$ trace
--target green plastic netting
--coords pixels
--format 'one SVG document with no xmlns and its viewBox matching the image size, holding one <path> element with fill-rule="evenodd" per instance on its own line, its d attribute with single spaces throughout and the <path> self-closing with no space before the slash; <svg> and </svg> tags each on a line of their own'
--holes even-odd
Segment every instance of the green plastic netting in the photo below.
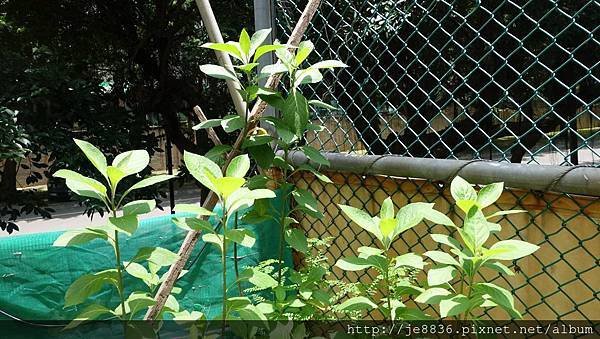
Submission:
<svg viewBox="0 0 600 339">
<path fill-rule="evenodd" d="M 112 247 L 103 241 L 97 240 L 81 246 L 67 247 L 53 247 L 52 243 L 62 232 L 45 233 L 8 237 L 0 240 L 0 309 L 10 315 L 36 323 L 74 318 L 88 303 L 63 309 L 65 290 L 81 275 L 114 267 L 114 253 Z M 175 284 L 182 289 L 177 297 L 181 310 L 201 311 L 210 319 L 220 315 L 222 298 L 220 253 L 217 248 L 199 241 L 186 267 L 189 271 Z M 140 247 L 161 247 L 177 252 L 187 232 L 173 225 L 171 215 L 141 220 L 139 228 L 133 236 L 120 238 L 123 261 L 132 257 Z M 279 225 L 272 220 L 250 225 L 240 221 L 237 226 L 251 230 L 256 234 L 256 242 L 252 248 L 238 246 L 238 265 L 240 269 L 270 258 L 277 258 L 279 245 Z M 104 288 L 104 292 L 95 295 L 89 302 L 105 305 L 118 305 L 118 295 L 114 289 Z M 234 273 L 233 246 L 229 246 L 228 279 L 231 296 L 238 295 Z M 62 337 L 76 337 L 89 336 L 89 331 L 95 330 L 93 325 L 77 330 L 59 333 L 60 329 L 48 329 L 48 336 L 53 333 Z M 135 290 L 147 290 L 141 281 L 125 275 L 126 295 Z M 13 326 L 14 330 L 19 332 L 18 337 L 23 337 L 25 331 L 34 331 L 38 337 L 40 328 L 22 323 L 5 321 Z M 271 199 L 268 208 L 269 213 L 276 216 L 281 209 L 281 199 Z M 285 256 L 286 264 L 291 265 L 291 252 L 288 248 Z M 11 332 L 4 326 L 2 338 Z M 0 320 L 10 319 L 4 315 L 0 315 Z M 105 326 L 101 326 L 102 331 L 110 330 Z M 163 268 L 159 274 L 167 270 Z"/>
</svg>

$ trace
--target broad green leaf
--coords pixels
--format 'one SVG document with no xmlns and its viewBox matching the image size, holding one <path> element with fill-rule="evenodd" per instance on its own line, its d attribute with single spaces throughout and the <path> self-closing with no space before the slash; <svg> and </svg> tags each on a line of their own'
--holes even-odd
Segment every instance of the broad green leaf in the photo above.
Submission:
<svg viewBox="0 0 600 339">
<path fill-rule="evenodd" d="M 477 199 L 477 194 L 475 190 L 472 185 L 462 178 L 458 176 L 452 180 L 451 185 L 451 194 L 455 201 L 463 200 L 467 200 L 476 201 Z"/>
<path fill-rule="evenodd" d="M 302 210 L 312 217 L 320 219 L 323 218 L 323 214 L 318 210 L 318 202 L 310 192 L 303 189 L 297 188 L 291 193 L 298 206 Z"/>
<path fill-rule="evenodd" d="M 315 168 L 310 165 L 306 164 L 302 164 L 296 168 L 298 169 L 296 170 L 303 171 L 308 171 L 312 173 L 316 177 L 323 182 L 331 184 L 333 183 L 330 178 L 316 170 Z"/>
<path fill-rule="evenodd" d="M 430 234 L 431 238 L 435 241 L 439 243 L 444 244 L 450 247 L 459 251 L 463 250 L 459 242 L 455 239 L 447 235 L 439 234 Z"/>
<path fill-rule="evenodd" d="M 150 161 L 150 156 L 146 150 L 132 150 L 120 154 L 116 156 L 111 165 L 121 170 L 125 176 L 127 176 L 138 173 L 145 169 L 148 165 Z"/>
<path fill-rule="evenodd" d="M 252 56 L 257 50 L 265 41 L 268 37 L 271 32 L 271 29 L 262 29 L 257 31 L 251 36 L 250 43 L 249 56 Z"/>
<path fill-rule="evenodd" d="M 397 223 L 396 228 L 394 232 L 393 237 L 415 226 L 421 222 L 426 214 L 432 210 L 434 203 L 420 203 L 413 203 L 403 206 L 398 212 L 396 218 Z"/>
<path fill-rule="evenodd" d="M 343 213 L 359 226 L 369 232 L 373 234 L 380 240 L 382 240 L 382 235 L 377 223 L 376 225 L 371 216 L 365 212 L 359 209 L 350 206 L 337 204 L 343 212 Z"/>
<path fill-rule="evenodd" d="M 241 61 L 243 61 L 242 59 L 241 52 L 236 43 L 233 43 L 229 42 L 227 43 L 206 43 L 202 45 L 201 46 L 201 47 L 210 49 L 218 51 L 224 52 L 237 59 Z"/>
<path fill-rule="evenodd" d="M 381 205 L 379 215 L 381 219 L 394 219 L 395 212 L 393 200 L 389 197 L 385 199 Z"/>
<path fill-rule="evenodd" d="M 359 297 L 354 297 L 344 301 L 337 307 L 339 311 L 346 312 L 354 311 L 369 310 L 377 308 L 377 305 L 368 298 L 363 296 L 357 296 Z"/>
<path fill-rule="evenodd" d="M 125 310 L 126 314 L 130 314 L 130 318 L 140 311 L 145 310 L 149 307 L 154 305 L 156 303 L 154 299 L 145 293 L 143 292 L 132 292 L 125 302 Z M 118 315 L 122 315 L 122 310 L 119 305 L 114 311 Z"/>
<path fill-rule="evenodd" d="M 316 63 L 310 66 L 310 68 L 317 69 L 323 69 L 340 68 L 348 67 L 347 65 L 340 61 L 336 60 L 325 60 Z"/>
<path fill-rule="evenodd" d="M 466 312 L 474 306 L 472 300 L 461 294 L 456 295 L 451 298 L 445 299 L 440 301 L 440 315 L 442 318 L 455 316 Z M 480 300 L 482 303 L 483 301 L 481 298 Z"/>
<path fill-rule="evenodd" d="M 324 102 L 317 100 L 309 100 L 308 103 L 310 106 L 314 106 L 316 107 L 334 111 L 339 109 L 337 108 Z M 322 129 L 322 126 L 321 127 Z"/>
<path fill-rule="evenodd" d="M 210 64 L 200 65 L 200 70 L 207 75 L 219 79 L 235 81 L 238 81 L 237 77 L 233 71 L 228 70 L 222 66 Z"/>
<path fill-rule="evenodd" d="M 476 207 L 472 207 L 471 209 L 465 218 L 463 229 L 464 234 L 466 234 L 473 243 L 475 249 L 481 247 L 486 242 L 489 237 L 490 233 L 488 226 L 488 222 L 482 212 Z"/>
<path fill-rule="evenodd" d="M 125 271 L 132 276 L 141 280 L 148 286 L 156 286 L 159 282 L 159 277 L 156 275 L 151 273 L 142 265 L 138 263 L 132 262 L 125 262 Z"/>
<path fill-rule="evenodd" d="M 184 325 L 190 322 L 201 320 L 205 318 L 205 317 L 204 313 L 198 311 L 194 311 L 190 312 L 187 310 L 182 310 L 184 311 L 176 312 L 172 312 L 173 317 L 173 321 L 178 322 L 182 322 L 180 323 Z"/>
<path fill-rule="evenodd" d="M 76 327 L 86 321 L 95 320 L 99 318 L 100 316 L 108 314 L 112 314 L 112 311 L 103 306 L 95 304 L 92 304 L 83 309 L 64 329 L 65 330 L 71 329 Z"/>
<path fill-rule="evenodd" d="M 157 175 L 146 178 L 138 182 L 129 188 L 124 195 L 126 195 L 131 191 L 143 188 L 157 184 L 171 179 L 176 178 L 176 176 L 172 175 L 162 174 L 164 175 Z"/>
<path fill-rule="evenodd" d="M 294 249 L 299 252 L 304 253 L 308 253 L 308 244 L 307 239 L 303 231 L 299 229 L 293 228 L 285 230 L 285 239 L 288 244 Z"/>
<path fill-rule="evenodd" d="M 271 52 L 275 51 L 279 49 L 285 48 L 285 45 L 280 45 L 275 44 L 271 45 L 264 45 L 257 48 L 255 53 L 254 56 L 253 61 L 256 62 L 264 55 Z"/>
<path fill-rule="evenodd" d="M 263 67 L 260 71 L 259 77 L 268 77 L 274 74 L 277 74 L 284 73 L 288 72 L 288 68 L 284 65 L 280 63 L 276 63 L 278 64 L 267 65 Z M 258 96 L 262 98 L 261 94 Z"/>
<path fill-rule="evenodd" d="M 385 252 L 385 250 L 377 248 L 366 246 L 362 246 L 357 249 L 360 258 L 367 258 L 374 255 L 380 255 Z"/>
<path fill-rule="evenodd" d="M 307 99 L 298 91 L 294 91 L 289 94 L 285 101 L 282 117 L 285 124 L 290 127 L 296 136 L 300 138 L 304 132 L 309 119 L 308 104 Z"/>
<path fill-rule="evenodd" d="M 219 248 L 222 253 L 223 249 L 223 236 L 217 234 L 210 233 L 202 235 L 202 239 L 204 242 L 211 243 L 215 245 Z"/>
<path fill-rule="evenodd" d="M 87 229 L 79 229 L 75 230 L 67 231 L 63 233 L 54 241 L 53 246 L 61 247 L 79 245 L 84 244 L 91 241 L 95 239 L 100 239 L 107 240 L 108 237 L 106 232 L 102 230 L 86 228 Z"/>
<path fill-rule="evenodd" d="M 111 187 L 116 188 L 117 187 L 119 182 L 126 176 L 125 172 L 118 168 L 113 166 L 107 166 L 107 173 Z"/>
<path fill-rule="evenodd" d="M 447 290 L 443 288 L 438 287 L 434 287 L 426 290 L 419 295 L 415 300 L 415 301 L 419 303 L 432 304 L 438 304 L 442 300 L 449 297 L 448 296 L 452 293 Z"/>
<path fill-rule="evenodd" d="M 494 270 L 501 273 L 505 274 L 509 276 L 513 276 L 516 274 L 506 266 L 498 262 L 494 262 L 486 261 L 483 265 L 483 266 Z"/>
<path fill-rule="evenodd" d="M 205 155 L 205 157 L 218 164 L 220 164 L 225 161 L 224 160 L 224 155 L 233 148 L 229 145 L 216 145 L 208 151 Z"/>
<path fill-rule="evenodd" d="M 256 99 L 256 95 L 255 86 L 250 86 L 252 87 L 248 87 L 244 90 L 241 89 L 239 90 L 242 97 L 247 98 L 248 101 L 252 101 Z M 234 68 L 238 69 L 244 72 L 249 73 L 255 68 L 261 64 L 257 63 L 248 63 L 250 64 L 246 64 L 238 66 L 234 66 Z"/>
<path fill-rule="evenodd" d="M 452 220 L 444 214 L 432 208 L 424 212 L 424 218 L 432 222 L 437 224 L 449 226 L 456 227 Z"/>
<path fill-rule="evenodd" d="M 151 264 L 157 268 L 168 266 L 170 266 L 176 262 L 179 258 L 179 255 L 164 248 L 158 247 L 143 247 L 138 250 L 135 256 L 131 260 L 131 262 L 138 262 L 146 260 L 150 264 Z M 153 271 L 152 266 L 150 271 Z M 152 272 L 156 274 L 156 271 Z"/>
<path fill-rule="evenodd" d="M 428 257 L 434 261 L 441 264 L 445 264 L 449 265 L 460 266 L 459 262 L 454 259 L 450 254 L 440 251 L 428 251 L 423 254 Z"/>
<path fill-rule="evenodd" d="M 362 270 L 367 269 L 373 266 L 371 262 L 365 258 L 351 256 L 349 257 L 341 258 L 336 262 L 335 266 L 343 270 L 348 271 L 358 271 Z"/>
<path fill-rule="evenodd" d="M 226 239 L 230 240 L 241 245 L 245 247 L 251 248 L 255 244 L 256 240 L 254 233 L 250 230 L 246 229 L 231 229 L 226 231 Z"/>
<path fill-rule="evenodd" d="M 381 219 L 378 226 L 382 235 L 386 238 L 387 238 L 387 242 L 391 242 L 391 237 L 396 227 L 397 223 L 396 219 L 391 218 L 387 218 L 385 219 Z"/>
<path fill-rule="evenodd" d="M 191 213 L 196 214 L 197 217 L 204 216 L 210 216 L 215 214 L 211 211 L 207 209 L 196 204 L 176 204 L 174 208 L 175 211 L 179 213 Z"/>
<path fill-rule="evenodd" d="M 125 215 L 120 217 L 109 217 L 108 222 L 110 227 L 116 228 L 117 230 L 130 236 L 135 232 L 138 226 L 138 221 L 136 215 Z"/>
<path fill-rule="evenodd" d="M 456 204 L 464 213 L 468 213 L 473 207 L 480 207 L 477 201 L 473 200 L 458 200 L 457 199 Z"/>
<path fill-rule="evenodd" d="M 74 139 L 74 141 L 93 165 L 103 176 L 107 178 L 107 161 L 105 156 L 100 150 L 90 143 L 79 139 Z"/>
<path fill-rule="evenodd" d="M 226 199 L 235 191 L 242 187 L 245 183 L 245 179 L 238 177 L 221 177 L 223 178 L 218 178 L 213 181 L 217 193 Z"/>
<path fill-rule="evenodd" d="M 62 169 L 54 173 L 53 177 L 66 179 L 66 186 L 75 193 L 81 196 L 93 198 L 103 201 L 107 198 L 107 190 L 105 186 L 96 180 L 91 178 L 86 177 L 76 172 L 70 170 Z"/>
<path fill-rule="evenodd" d="M 123 215 L 125 216 L 132 215 L 136 215 L 148 213 L 152 212 L 156 206 L 156 200 L 137 200 L 128 203 L 123 206 Z"/>
<path fill-rule="evenodd" d="M 297 77 L 294 86 L 297 87 L 303 84 L 309 84 L 321 82 L 323 80 L 323 76 L 321 72 L 319 70 L 315 69 L 306 69 L 297 72 Z"/>
<path fill-rule="evenodd" d="M 189 152 L 185 151 L 184 154 L 184 161 L 187 168 L 191 175 L 204 186 L 211 190 L 211 191 L 216 192 L 216 187 L 213 182 L 213 179 L 219 178 L 223 177 L 220 167 L 212 161 L 206 157 Z"/>
<path fill-rule="evenodd" d="M 251 304 L 249 304 L 243 308 L 236 311 L 239 313 L 241 319 L 245 321 L 257 322 L 258 321 L 266 322 L 267 320 L 266 316 L 262 313 L 260 309 L 255 306 Z"/>
<path fill-rule="evenodd" d="M 221 122 L 221 125 L 225 132 L 230 133 L 243 128 L 245 123 L 245 122 L 242 117 L 241 117 L 237 115 L 231 115 L 224 117 Z"/>
<path fill-rule="evenodd" d="M 499 211 L 492 214 L 486 217 L 488 219 L 495 217 L 506 215 L 521 213 L 527 213 L 527 211 L 525 210 L 509 210 L 507 211 Z"/>
<path fill-rule="evenodd" d="M 310 146 L 305 146 L 301 147 L 302 152 L 306 155 L 307 158 L 316 163 L 322 165 L 326 166 L 330 166 L 330 162 L 316 149 Z"/>
<path fill-rule="evenodd" d="M 312 42 L 308 41 L 302 41 L 298 46 L 294 60 L 295 64 L 299 66 L 303 63 L 312 52 L 314 50 L 314 46 Z"/>
<path fill-rule="evenodd" d="M 435 286 L 444 284 L 449 282 L 453 279 L 457 272 L 455 268 L 451 266 L 437 266 L 430 269 L 427 274 L 427 281 L 429 286 Z"/>
<path fill-rule="evenodd" d="M 395 310 L 395 318 L 397 319 L 410 321 L 431 320 L 431 316 L 430 316 L 426 314 L 422 311 L 418 309 L 414 308 L 401 307 L 396 309 Z"/>
<path fill-rule="evenodd" d="M 243 148 L 244 148 L 263 145 L 268 144 L 273 141 L 273 137 L 267 134 L 260 134 L 254 135 L 254 134 L 249 136 L 244 140 L 243 144 Z"/>
<path fill-rule="evenodd" d="M 274 192 L 270 190 L 266 189 L 258 189 L 250 190 L 247 188 L 243 187 L 233 192 L 226 200 L 225 203 L 225 207 L 228 212 L 231 213 L 241 208 L 246 208 L 252 206 L 256 200 L 263 199 L 268 199 L 273 198 L 276 196 Z"/>
<path fill-rule="evenodd" d="M 242 31 L 239 38 L 239 42 L 240 48 L 246 60 L 250 53 L 251 44 L 251 40 L 249 35 L 245 29 L 242 29 Z"/>
<path fill-rule="evenodd" d="M 83 303 L 87 298 L 99 292 L 105 284 L 112 284 L 118 287 L 118 274 L 116 269 L 110 269 L 91 274 L 87 274 L 80 277 L 69 286 L 65 295 L 65 303 L 64 307 L 67 307 Z"/>
<path fill-rule="evenodd" d="M 246 175 L 250 168 L 250 162 L 249 158 L 247 154 L 243 154 L 235 157 L 231 161 L 227 168 L 226 173 L 226 177 L 233 177 L 242 178 Z"/>
<path fill-rule="evenodd" d="M 519 319 L 523 316 L 515 309 L 514 304 L 514 299 L 511 293 L 505 289 L 491 283 L 478 283 L 473 286 L 474 290 L 479 292 L 483 294 L 487 294 L 492 301 L 497 304 L 507 312 L 511 317 Z"/>
<path fill-rule="evenodd" d="M 272 148 L 267 144 L 262 144 L 264 145 L 254 146 L 248 147 L 247 150 L 250 155 L 255 160 L 259 167 L 263 169 L 267 169 L 271 167 L 275 154 Z"/>
<path fill-rule="evenodd" d="M 396 260 L 395 267 L 399 267 L 404 266 L 412 267 L 418 269 L 423 269 L 425 264 L 422 257 L 416 254 L 412 253 L 407 253 L 396 257 Z"/>
<path fill-rule="evenodd" d="M 483 186 L 480 190 L 477 197 L 477 202 L 482 209 L 492 204 L 497 201 L 500 197 L 502 193 L 503 189 L 503 183 L 494 183 Z"/>
<path fill-rule="evenodd" d="M 539 246 L 524 241 L 516 240 L 503 240 L 505 241 L 500 241 L 491 246 L 489 250 L 485 254 L 489 259 L 506 260 L 513 260 L 521 258 L 531 254 L 538 250 Z"/>
<path fill-rule="evenodd" d="M 187 231 L 205 231 L 210 233 L 214 232 L 213 226 L 209 221 L 201 219 L 195 218 L 174 218 L 173 223 L 178 227 Z"/>
<path fill-rule="evenodd" d="M 216 127 L 221 126 L 222 120 L 223 119 L 208 119 L 192 127 L 193 130 L 197 130 L 204 129 L 212 128 Z"/>
<path fill-rule="evenodd" d="M 275 50 L 275 53 L 278 59 L 287 67 L 288 67 L 288 71 L 293 71 L 295 68 L 294 64 L 293 66 L 294 57 L 290 51 L 286 48 L 280 48 Z M 288 47 L 290 46 L 285 46 Z"/>
<path fill-rule="evenodd" d="M 248 281 L 260 289 L 265 289 L 274 287 L 278 285 L 277 281 L 267 273 L 262 272 L 255 268 L 250 268 L 245 270 L 241 273 L 240 278 Z"/>
</svg>

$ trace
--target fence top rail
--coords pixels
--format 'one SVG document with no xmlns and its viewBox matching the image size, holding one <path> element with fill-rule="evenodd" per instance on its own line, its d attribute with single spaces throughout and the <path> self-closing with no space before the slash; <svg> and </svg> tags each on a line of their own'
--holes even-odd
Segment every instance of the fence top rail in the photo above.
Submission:
<svg viewBox="0 0 600 339">
<path fill-rule="evenodd" d="M 470 182 L 476 184 L 487 184 L 495 182 L 504 182 L 507 187 L 544 191 L 551 191 L 592 196 L 600 196 L 600 169 L 586 166 L 557 166 L 507 163 L 485 160 L 454 160 L 406 157 L 394 155 L 352 155 L 340 153 L 322 153 L 331 164 L 327 170 L 352 172 L 359 174 L 382 175 L 417 178 L 448 182 L 458 175 Z M 289 154 L 290 160 L 295 166 L 310 161 L 302 152 L 294 151 Z"/>
</svg>

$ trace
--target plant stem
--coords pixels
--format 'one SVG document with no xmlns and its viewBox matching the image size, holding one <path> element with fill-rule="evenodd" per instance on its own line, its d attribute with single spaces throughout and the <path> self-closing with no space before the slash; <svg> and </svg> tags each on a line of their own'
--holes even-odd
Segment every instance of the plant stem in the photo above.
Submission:
<svg viewBox="0 0 600 339">
<path fill-rule="evenodd" d="M 222 306 L 222 324 L 221 333 L 223 337 L 225 330 L 227 313 L 226 307 L 227 295 L 227 271 L 226 258 L 227 244 L 227 240 L 225 235 L 227 231 L 227 213 L 224 208 L 223 204 L 223 216 L 222 220 L 223 226 L 222 256 L 222 283 L 223 287 Z"/>
<path fill-rule="evenodd" d="M 114 238 L 116 263 L 116 267 L 118 275 L 118 291 L 121 302 L 121 306 L 122 316 L 125 316 L 125 303 L 124 294 L 123 279 L 121 267 L 121 261 L 119 243 L 119 238 L 118 231 L 114 230 Z M 116 210 L 112 210 L 113 217 L 117 218 Z"/>
<path fill-rule="evenodd" d="M 390 295 L 391 293 L 390 283 L 389 274 L 389 265 L 388 254 L 387 249 L 385 252 L 386 260 L 388 261 L 387 268 L 386 266 L 384 277 L 385 275 L 387 294 L 387 304 L 389 313 L 390 321 L 392 317 L 391 297 Z"/>
<path fill-rule="evenodd" d="M 279 259 L 278 274 L 278 286 L 281 286 L 282 282 L 283 255 L 284 250 L 285 234 L 285 225 L 286 217 L 285 210 L 287 202 L 287 194 L 284 195 L 284 191 L 280 191 L 283 198 L 281 202 L 280 217 L 280 233 L 279 254 L 278 261 Z M 283 171 L 282 180 L 280 187 L 286 182 L 287 174 L 287 167 L 284 167 Z M 287 165 L 288 148 L 284 146 L 284 159 Z"/>
<path fill-rule="evenodd" d="M 238 293 L 240 297 L 243 296 L 241 285 L 241 282 L 239 278 L 238 256 L 238 244 L 234 242 L 233 246 L 234 258 L 234 262 L 235 278 L 237 283 L 238 289 Z M 234 224 L 234 228 L 237 229 L 238 227 L 238 213 L 236 210 L 235 215 Z"/>
</svg>

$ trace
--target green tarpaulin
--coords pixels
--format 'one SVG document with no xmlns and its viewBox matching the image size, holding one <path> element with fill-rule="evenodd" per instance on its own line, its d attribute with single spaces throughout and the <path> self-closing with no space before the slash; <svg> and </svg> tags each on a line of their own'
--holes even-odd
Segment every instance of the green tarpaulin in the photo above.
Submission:
<svg viewBox="0 0 600 339">
<path fill-rule="evenodd" d="M 100 240 L 96 240 L 82 246 L 66 247 L 52 247 L 53 242 L 62 232 L 12 236 L 0 239 L 0 310 L 16 317 L 35 323 L 65 319 L 73 319 L 88 303 L 63 309 L 65 290 L 81 275 L 106 269 L 114 268 L 114 251 L 110 245 Z M 199 241 L 186 267 L 189 271 L 175 284 L 182 289 L 177 298 L 182 310 L 194 310 L 204 312 L 209 319 L 218 315 L 221 310 L 222 291 L 221 284 L 221 260 L 219 251 L 216 247 Z M 187 232 L 173 225 L 171 215 L 158 217 L 141 220 L 139 228 L 132 237 L 121 236 L 122 257 L 124 261 L 133 256 L 140 247 L 161 247 L 177 252 Z M 251 266 L 270 258 L 277 258 L 279 245 L 279 225 L 272 221 L 266 221 L 251 225 L 247 225 L 240 221 L 237 227 L 251 229 L 256 234 L 256 242 L 252 248 L 238 246 L 239 267 Z M 115 290 L 107 287 L 103 292 L 93 297 L 90 301 L 105 305 L 118 306 L 118 296 Z M 127 296 L 132 290 L 147 290 L 146 286 L 136 278 L 126 275 Z M 233 254 L 233 246 L 229 248 L 228 277 L 229 285 L 235 286 Z M 268 205 L 268 214 L 279 215 L 281 201 L 273 198 Z M 291 263 L 291 252 L 287 250 L 285 258 L 287 263 Z M 230 288 L 231 296 L 238 294 L 237 288 Z M 0 318 L 9 319 L 4 314 Z M 234 227 L 233 222 L 228 227 Z"/>
</svg>

